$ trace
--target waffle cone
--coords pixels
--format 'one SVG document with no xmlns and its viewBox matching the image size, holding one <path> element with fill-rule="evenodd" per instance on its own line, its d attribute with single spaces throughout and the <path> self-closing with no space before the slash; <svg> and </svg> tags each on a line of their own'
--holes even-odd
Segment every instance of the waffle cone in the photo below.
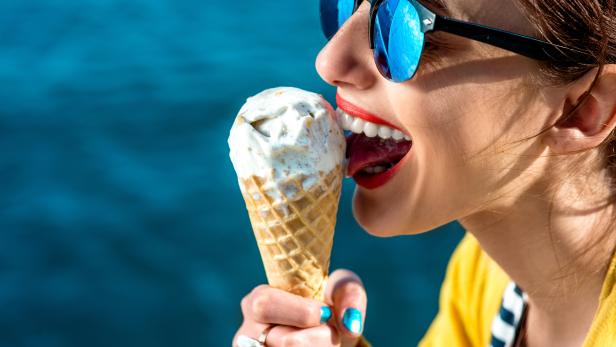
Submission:
<svg viewBox="0 0 616 347">
<path fill-rule="evenodd" d="M 328 274 L 336 217 L 341 189 L 343 171 L 340 165 L 329 173 L 322 173 L 317 177 L 311 176 L 287 177 L 285 182 L 277 177 L 277 185 L 272 185 L 272 178 L 265 178 L 254 176 L 239 181 L 269 283 L 273 287 L 285 290 L 298 295 L 323 301 Z"/>
</svg>

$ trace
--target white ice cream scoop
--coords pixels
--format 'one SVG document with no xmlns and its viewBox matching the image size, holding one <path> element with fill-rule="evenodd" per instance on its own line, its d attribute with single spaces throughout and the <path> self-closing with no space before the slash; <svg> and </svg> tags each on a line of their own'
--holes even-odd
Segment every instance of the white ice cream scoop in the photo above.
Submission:
<svg viewBox="0 0 616 347">
<path fill-rule="evenodd" d="M 346 144 L 342 129 L 337 125 L 333 108 L 321 95 L 290 87 L 280 87 L 266 90 L 248 99 L 239 112 L 231 130 L 228 142 L 230 149 L 230 157 L 239 179 L 253 176 L 273 178 L 293 175 L 318 176 L 319 172 L 328 172 L 344 162 Z"/>
</svg>

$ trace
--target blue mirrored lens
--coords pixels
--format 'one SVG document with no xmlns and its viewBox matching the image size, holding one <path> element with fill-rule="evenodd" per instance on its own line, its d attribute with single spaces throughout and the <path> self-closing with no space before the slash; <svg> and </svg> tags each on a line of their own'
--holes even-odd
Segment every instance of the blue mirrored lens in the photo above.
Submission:
<svg viewBox="0 0 616 347">
<path fill-rule="evenodd" d="M 355 4 L 355 0 L 320 0 L 320 16 L 322 29 L 324 34 L 328 40 L 332 38 L 339 29 L 353 14 Z"/>
<path fill-rule="evenodd" d="M 401 82 L 411 79 L 416 72 L 424 45 L 425 36 L 421 29 L 419 14 L 410 0 L 385 0 L 378 9 L 374 32 L 375 42 L 374 53 L 375 61 L 381 74 L 392 81 Z"/>
</svg>

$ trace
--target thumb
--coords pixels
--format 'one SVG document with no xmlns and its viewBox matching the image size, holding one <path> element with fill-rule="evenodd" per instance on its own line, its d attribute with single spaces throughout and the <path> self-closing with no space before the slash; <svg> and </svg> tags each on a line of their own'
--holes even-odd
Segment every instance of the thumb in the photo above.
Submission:
<svg viewBox="0 0 616 347">
<path fill-rule="evenodd" d="M 367 296 L 361 279 L 354 273 L 348 270 L 338 270 L 331 274 L 326 292 L 326 300 L 333 305 L 336 324 L 344 340 L 345 338 L 357 339 L 363 333 L 367 302 Z"/>
</svg>

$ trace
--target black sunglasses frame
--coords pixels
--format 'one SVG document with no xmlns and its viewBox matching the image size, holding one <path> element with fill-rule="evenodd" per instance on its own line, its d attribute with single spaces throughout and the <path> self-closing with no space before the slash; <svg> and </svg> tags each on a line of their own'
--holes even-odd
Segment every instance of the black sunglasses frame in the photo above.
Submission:
<svg viewBox="0 0 616 347">
<path fill-rule="evenodd" d="M 488 44 L 535 60 L 545 61 L 570 62 L 586 62 L 590 65 L 597 62 L 584 52 L 571 48 L 553 44 L 536 38 L 474 23 L 467 22 L 436 14 L 416 0 L 400 0 L 410 2 L 417 9 L 421 22 L 421 29 L 423 33 L 442 31 L 458 36 Z M 374 30 L 378 9 L 385 0 L 369 0 L 371 4 L 370 17 L 370 48 L 374 49 L 375 45 Z M 355 12 L 364 0 L 354 0 L 353 14 Z"/>
</svg>

